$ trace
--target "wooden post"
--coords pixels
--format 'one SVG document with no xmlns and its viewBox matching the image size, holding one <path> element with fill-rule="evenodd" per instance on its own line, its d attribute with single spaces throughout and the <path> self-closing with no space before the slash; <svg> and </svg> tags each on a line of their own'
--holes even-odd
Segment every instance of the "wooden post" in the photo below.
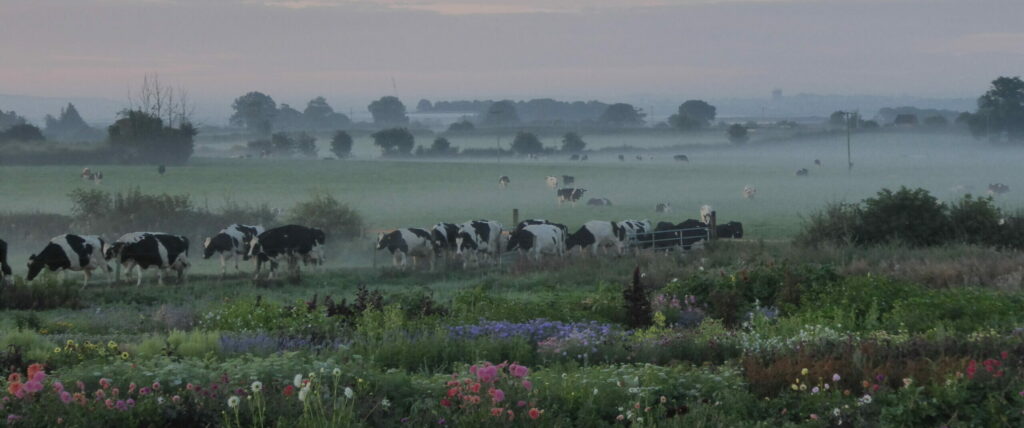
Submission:
<svg viewBox="0 0 1024 428">
<path fill-rule="evenodd" d="M 514 227 L 519 224 L 519 212 L 518 208 L 514 208 L 513 211 L 512 215 L 513 221 L 512 220 L 513 227 Z"/>
<path fill-rule="evenodd" d="M 377 264 L 376 255 L 377 254 L 376 245 L 375 244 L 372 248 L 372 266 L 375 270 L 377 268 Z"/>
<path fill-rule="evenodd" d="M 709 236 L 711 240 L 717 239 L 717 220 L 716 211 L 712 211 L 710 215 L 710 222 L 708 226 L 709 228 Z"/>
</svg>

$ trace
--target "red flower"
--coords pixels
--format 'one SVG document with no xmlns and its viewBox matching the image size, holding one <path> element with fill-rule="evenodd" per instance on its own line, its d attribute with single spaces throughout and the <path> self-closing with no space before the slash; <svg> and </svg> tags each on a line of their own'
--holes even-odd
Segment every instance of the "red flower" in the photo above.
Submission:
<svg viewBox="0 0 1024 428">
<path fill-rule="evenodd" d="M 479 393 L 481 385 L 480 383 L 476 383 L 472 385 L 470 389 L 473 393 Z"/>
<path fill-rule="evenodd" d="M 21 389 L 23 385 L 22 385 L 20 381 L 16 380 L 14 380 L 8 384 L 8 388 L 7 389 L 10 395 L 16 395 Z"/>
<path fill-rule="evenodd" d="M 542 412 L 535 408 L 531 408 L 528 413 L 529 417 L 534 420 L 539 418 Z"/>
<path fill-rule="evenodd" d="M 293 385 L 287 385 L 282 392 L 284 393 L 282 394 L 286 396 L 290 396 L 294 393 L 294 389 L 295 389 Z"/>
<path fill-rule="evenodd" d="M 1000 355 L 1001 355 L 1001 359 L 1005 360 L 1008 359 L 1008 352 L 1006 351 L 1002 351 Z"/>
<path fill-rule="evenodd" d="M 491 411 L 491 415 L 497 417 L 501 415 L 503 413 L 504 409 L 502 408 L 492 408 Z"/>
<path fill-rule="evenodd" d="M 448 390 L 447 395 L 449 397 L 453 397 L 458 394 L 458 388 L 453 387 Z"/>
<path fill-rule="evenodd" d="M 966 369 L 966 371 L 968 379 L 973 379 L 977 369 L 977 364 L 975 360 L 970 360 Z"/>
<path fill-rule="evenodd" d="M 444 407 L 449 407 L 451 406 L 451 402 L 447 399 L 441 399 L 440 404 Z"/>
<path fill-rule="evenodd" d="M 21 374 L 16 372 L 15 373 L 11 373 L 8 377 L 8 382 L 20 382 L 21 380 Z"/>
</svg>

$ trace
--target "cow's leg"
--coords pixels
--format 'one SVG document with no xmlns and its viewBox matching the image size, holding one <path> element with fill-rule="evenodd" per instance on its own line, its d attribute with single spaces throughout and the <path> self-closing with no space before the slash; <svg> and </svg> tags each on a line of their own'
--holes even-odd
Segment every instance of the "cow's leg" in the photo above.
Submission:
<svg viewBox="0 0 1024 428">
<path fill-rule="evenodd" d="M 83 270 L 84 278 L 84 282 L 82 288 L 84 290 L 88 284 L 89 280 L 91 276 L 91 269 L 87 268 Z"/>
<path fill-rule="evenodd" d="M 159 267 L 157 271 L 157 276 L 158 280 L 157 284 L 162 287 L 164 284 L 163 278 L 165 273 L 166 268 L 162 267 Z"/>
<path fill-rule="evenodd" d="M 258 280 L 261 268 L 262 263 L 258 256 L 255 259 L 254 280 Z"/>
<path fill-rule="evenodd" d="M 140 287 L 142 282 L 142 269 L 141 265 L 136 264 L 135 267 L 137 270 L 137 287 Z"/>
<path fill-rule="evenodd" d="M 223 251 L 220 255 L 221 265 L 222 269 L 221 278 L 227 277 L 226 276 L 227 256 Z M 237 267 L 237 261 L 236 263 L 236 269 Z"/>
</svg>

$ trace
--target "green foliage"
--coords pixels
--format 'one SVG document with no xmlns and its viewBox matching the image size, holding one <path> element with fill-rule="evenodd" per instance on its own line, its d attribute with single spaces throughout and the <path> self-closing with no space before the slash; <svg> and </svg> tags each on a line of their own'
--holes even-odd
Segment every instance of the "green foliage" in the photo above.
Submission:
<svg viewBox="0 0 1024 428">
<path fill-rule="evenodd" d="M 385 96 L 370 103 L 368 108 L 373 118 L 374 124 L 395 125 L 403 125 L 408 123 L 409 121 L 404 104 L 396 97 L 392 96 Z"/>
<path fill-rule="evenodd" d="M 164 123 L 163 119 L 155 115 L 138 110 L 128 110 L 121 112 L 121 118 L 108 127 L 108 139 L 111 146 L 118 151 L 125 160 L 133 162 L 168 164 L 181 164 L 186 162 L 193 154 L 194 140 L 197 130 L 188 122 L 181 123 L 178 128 L 174 128 Z"/>
<path fill-rule="evenodd" d="M 609 125 L 618 126 L 642 126 L 646 115 L 642 110 L 634 107 L 633 105 L 624 103 L 617 103 L 608 106 L 598 119 L 598 122 Z"/>
<path fill-rule="evenodd" d="M 585 149 L 586 145 L 581 136 L 574 132 L 569 132 L 563 135 L 561 152 L 576 153 L 581 152 Z"/>
<path fill-rule="evenodd" d="M 1009 141 L 1018 141 L 1024 138 L 1024 81 L 1019 77 L 1001 77 L 993 81 L 989 90 L 978 99 L 978 110 L 974 115 L 979 126 L 984 123 L 984 135 L 988 136 L 994 134 L 1005 134 Z"/>
<path fill-rule="evenodd" d="M 272 130 L 272 123 L 277 113 L 276 102 L 269 96 L 260 92 L 253 91 L 246 94 L 235 99 L 232 105 L 234 112 L 230 119 L 231 124 L 237 126 L 243 126 L 251 132 L 257 135 L 269 135 Z"/>
<path fill-rule="evenodd" d="M 30 124 L 17 124 L 5 130 L 0 131 L 0 143 L 17 142 L 31 142 L 44 141 L 45 138 L 39 128 Z"/>
<path fill-rule="evenodd" d="M 529 132 L 521 131 L 516 134 L 510 149 L 514 152 L 520 155 L 525 155 L 538 154 L 544 151 L 543 145 L 537 136 Z"/>
<path fill-rule="evenodd" d="M 681 130 L 687 131 L 694 130 L 706 127 L 716 117 L 716 108 L 702 100 L 688 100 L 680 105 L 677 113 L 670 116 L 668 120 L 671 125 Z"/>
<path fill-rule="evenodd" d="M 511 126 L 519 124 L 520 119 L 517 113 L 515 103 L 509 100 L 503 100 L 494 103 L 489 106 L 479 123 L 483 127 L 502 127 Z"/>
<path fill-rule="evenodd" d="M 353 238 L 361 235 L 363 231 L 363 221 L 358 212 L 328 194 L 315 192 L 310 200 L 298 203 L 291 211 L 289 219 L 291 222 L 323 230 L 329 237 L 346 238 Z"/>
<path fill-rule="evenodd" d="M 339 159 L 344 159 L 350 157 L 353 144 L 353 139 L 347 132 L 340 130 L 333 135 L 331 142 L 331 152 Z"/>
<path fill-rule="evenodd" d="M 967 195 L 960 200 L 952 204 L 949 209 L 949 219 L 953 229 L 953 234 L 958 242 L 987 245 L 998 242 L 1002 234 L 1000 226 L 1001 215 L 1000 211 L 995 205 L 992 197 L 974 198 L 970 195 Z"/>
<path fill-rule="evenodd" d="M 952 225 L 946 214 L 948 208 L 924 189 L 909 189 L 902 187 L 895 192 L 885 188 L 873 198 L 865 199 L 862 217 L 861 243 L 876 244 L 894 241 L 913 246 L 925 246 L 943 243 L 951 236 Z"/>
<path fill-rule="evenodd" d="M 295 148 L 298 153 L 304 156 L 311 157 L 316 157 L 317 155 L 318 149 L 315 143 L 316 142 L 316 138 L 304 132 L 300 132 L 295 138 Z"/>
<path fill-rule="evenodd" d="M 70 282 L 61 284 L 54 278 L 44 280 L 40 279 L 27 283 L 18 281 L 17 283 L 0 288 L 0 309 L 35 310 L 39 311 L 44 310 L 62 308 L 75 309 L 83 306 L 79 283 Z"/>
<path fill-rule="evenodd" d="M 467 120 L 462 120 L 460 121 L 451 123 L 447 129 L 447 132 L 457 133 L 464 132 L 470 132 L 475 130 L 475 125 L 471 122 Z"/>
<path fill-rule="evenodd" d="M 374 144 L 382 149 L 382 156 L 398 156 L 409 155 L 414 147 L 415 141 L 414 136 L 405 128 L 390 128 L 373 133 L 371 136 L 374 140 Z"/>
<path fill-rule="evenodd" d="M 745 143 L 749 138 L 747 127 L 743 125 L 739 124 L 733 124 L 728 128 L 727 133 L 730 142 L 737 144 Z"/>
<path fill-rule="evenodd" d="M 19 353 L 23 355 L 31 361 L 45 361 L 50 355 L 55 346 L 52 342 L 48 341 L 45 337 L 31 330 L 9 329 L 0 336 L 0 350 L 4 350 L 17 349 Z"/>
</svg>

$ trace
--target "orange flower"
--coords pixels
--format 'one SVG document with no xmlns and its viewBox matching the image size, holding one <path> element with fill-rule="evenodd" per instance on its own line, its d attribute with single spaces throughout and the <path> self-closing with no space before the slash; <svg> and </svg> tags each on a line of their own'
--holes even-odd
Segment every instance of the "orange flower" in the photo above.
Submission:
<svg viewBox="0 0 1024 428">
<path fill-rule="evenodd" d="M 36 373 L 43 371 L 43 365 L 38 363 L 33 363 L 35 364 L 30 365 L 27 370 L 28 377 L 29 379 L 33 379 Z"/>
<path fill-rule="evenodd" d="M 16 373 L 11 373 L 8 378 L 8 382 L 19 382 L 21 381 L 21 377 L 20 373 L 14 372 Z"/>
<path fill-rule="evenodd" d="M 15 380 L 15 381 L 9 383 L 8 386 L 7 390 L 10 395 L 16 395 L 21 389 L 23 385 L 20 381 Z"/>
<path fill-rule="evenodd" d="M 492 408 L 491 411 L 492 416 L 498 417 L 499 416 L 503 413 L 504 409 L 502 408 Z"/>
<path fill-rule="evenodd" d="M 531 408 L 528 413 L 529 417 L 534 420 L 539 418 L 542 413 L 542 412 L 535 408 Z"/>
</svg>

